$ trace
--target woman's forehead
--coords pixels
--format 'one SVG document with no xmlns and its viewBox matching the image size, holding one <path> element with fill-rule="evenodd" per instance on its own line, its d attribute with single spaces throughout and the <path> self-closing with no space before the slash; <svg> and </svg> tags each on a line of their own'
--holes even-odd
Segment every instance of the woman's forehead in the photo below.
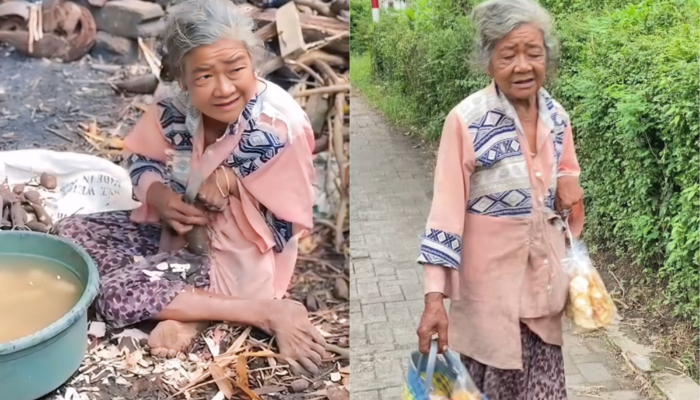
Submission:
<svg viewBox="0 0 700 400">
<path fill-rule="evenodd" d="M 190 67 L 195 67 L 202 64 L 229 63 L 243 61 L 249 59 L 249 54 L 242 42 L 234 39 L 221 39 L 213 44 L 201 46 L 191 51 L 186 60 Z"/>
<path fill-rule="evenodd" d="M 535 47 L 541 47 L 544 42 L 542 31 L 533 25 L 526 24 L 518 27 L 509 32 L 507 35 L 497 42 L 497 47 L 505 48 L 514 47 L 523 42 L 526 46 Z"/>
</svg>

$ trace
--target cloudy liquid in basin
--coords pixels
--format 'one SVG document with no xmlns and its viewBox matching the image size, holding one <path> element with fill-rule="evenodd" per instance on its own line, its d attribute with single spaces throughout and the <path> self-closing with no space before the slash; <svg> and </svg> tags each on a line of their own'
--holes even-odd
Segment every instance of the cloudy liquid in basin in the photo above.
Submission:
<svg viewBox="0 0 700 400">
<path fill-rule="evenodd" d="M 83 288 L 79 280 L 74 273 L 59 263 L 47 259 L 31 257 L 0 257 L 0 343 L 6 343 L 35 333 L 57 321 L 72 309 L 82 295 Z"/>
</svg>

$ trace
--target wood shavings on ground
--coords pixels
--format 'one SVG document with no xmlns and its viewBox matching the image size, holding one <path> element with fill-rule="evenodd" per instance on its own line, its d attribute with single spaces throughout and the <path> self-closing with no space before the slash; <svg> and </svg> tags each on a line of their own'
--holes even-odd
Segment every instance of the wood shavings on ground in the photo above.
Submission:
<svg viewBox="0 0 700 400">
<path fill-rule="evenodd" d="M 300 258 L 287 297 L 306 305 L 312 322 L 329 344 L 329 350 L 338 349 L 321 366 L 319 376 L 312 378 L 293 376 L 287 367 L 275 358 L 277 349 L 273 338 L 255 328 L 216 323 L 211 325 L 197 336 L 184 354 L 172 359 L 151 357 L 147 344 L 149 328 L 141 325 L 120 330 L 105 329 L 104 323 L 95 320 L 90 323 L 89 349 L 80 368 L 61 391 L 45 398 L 53 400 L 101 400 L 105 398 L 130 400 L 201 399 L 225 398 L 232 393 L 234 399 L 319 399 L 344 400 L 349 398 L 349 361 L 347 355 L 349 344 L 349 305 L 347 299 L 336 297 L 338 280 L 348 283 L 347 258 L 334 250 L 332 228 L 318 223 L 312 234 L 315 244 L 314 252 Z M 306 388 L 298 392 L 293 389 L 293 383 L 300 379 L 307 381 Z M 187 267 L 170 264 L 168 270 L 183 270 Z"/>
</svg>

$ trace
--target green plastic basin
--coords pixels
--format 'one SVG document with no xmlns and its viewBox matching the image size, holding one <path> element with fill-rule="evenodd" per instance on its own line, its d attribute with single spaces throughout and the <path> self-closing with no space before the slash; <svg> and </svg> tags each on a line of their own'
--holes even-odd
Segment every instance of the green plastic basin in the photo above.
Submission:
<svg viewBox="0 0 700 400">
<path fill-rule="evenodd" d="M 0 344 L 0 398 L 10 400 L 34 400 L 43 396 L 58 388 L 72 376 L 79 367 L 87 350 L 87 309 L 97 295 L 99 288 L 98 272 L 92 259 L 82 249 L 70 242 L 58 237 L 39 233 L 10 231 L 0 233 L 0 265 L 4 258 L 28 257 L 46 259 L 50 265 L 58 264 L 71 271 L 77 276 L 83 287 L 83 293 L 76 305 L 62 318 L 45 328 L 31 335 L 8 343 Z"/>
</svg>

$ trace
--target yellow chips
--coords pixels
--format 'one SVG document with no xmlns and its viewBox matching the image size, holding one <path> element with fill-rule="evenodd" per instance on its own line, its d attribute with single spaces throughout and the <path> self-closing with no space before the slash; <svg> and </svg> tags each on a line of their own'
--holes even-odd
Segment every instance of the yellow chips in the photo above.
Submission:
<svg viewBox="0 0 700 400">
<path fill-rule="evenodd" d="M 615 312 L 615 307 L 611 297 L 607 291 L 601 278 L 596 269 L 592 269 L 586 273 L 578 273 L 574 275 L 569 287 L 569 300 L 566 307 L 566 313 L 568 317 L 572 319 L 577 326 L 586 329 L 595 329 L 609 325 Z"/>
</svg>

